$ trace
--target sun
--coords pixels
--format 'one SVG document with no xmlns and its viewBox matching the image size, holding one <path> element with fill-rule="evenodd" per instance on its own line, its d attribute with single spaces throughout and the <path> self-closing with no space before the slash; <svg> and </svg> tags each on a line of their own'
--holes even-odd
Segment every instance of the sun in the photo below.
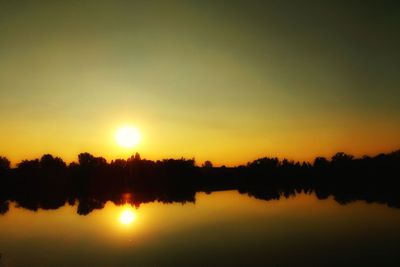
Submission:
<svg viewBox="0 0 400 267">
<path fill-rule="evenodd" d="M 124 148 L 132 148 L 139 144 L 141 137 L 139 130 L 132 126 L 126 125 L 117 129 L 117 130 L 115 134 L 115 139 L 118 145 Z"/>
<path fill-rule="evenodd" d="M 125 209 L 121 214 L 119 218 L 120 223 L 125 224 L 123 225 L 128 225 L 132 223 L 136 218 L 136 214 L 130 209 Z"/>
</svg>

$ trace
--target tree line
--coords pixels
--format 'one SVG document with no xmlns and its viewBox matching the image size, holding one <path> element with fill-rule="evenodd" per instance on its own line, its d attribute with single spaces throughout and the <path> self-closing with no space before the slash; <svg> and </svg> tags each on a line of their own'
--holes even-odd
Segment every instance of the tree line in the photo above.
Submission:
<svg viewBox="0 0 400 267">
<path fill-rule="evenodd" d="M 301 192 L 314 193 L 322 200 L 332 195 L 339 203 L 343 204 L 358 200 L 381 203 L 394 207 L 400 208 L 400 190 L 399 186 L 400 168 L 400 150 L 389 153 L 357 158 L 342 152 L 337 153 L 330 158 L 318 157 L 312 162 L 298 162 L 272 157 L 260 158 L 246 164 L 234 167 L 214 167 L 210 160 L 198 167 L 193 159 L 166 159 L 154 161 L 141 158 L 138 153 L 127 159 L 118 159 L 108 162 L 104 157 L 96 157 L 88 153 L 78 154 L 78 161 L 68 164 L 58 157 L 48 154 L 43 155 L 40 159 L 24 160 L 18 163 L 15 168 L 10 168 L 10 161 L 4 157 L 0 157 L 0 213 L 5 213 L 9 208 L 9 203 L 13 202 L 22 207 L 33 210 L 42 209 L 55 209 L 68 203 L 72 204 L 77 202 L 79 214 L 85 215 L 96 209 L 102 208 L 108 200 L 118 204 L 128 202 L 136 206 L 146 202 L 158 201 L 166 203 L 175 202 L 194 202 L 196 192 L 208 192 L 231 189 L 264 200 L 277 199 L 294 195 Z M 127 200 L 126 194 L 135 196 Z"/>
</svg>

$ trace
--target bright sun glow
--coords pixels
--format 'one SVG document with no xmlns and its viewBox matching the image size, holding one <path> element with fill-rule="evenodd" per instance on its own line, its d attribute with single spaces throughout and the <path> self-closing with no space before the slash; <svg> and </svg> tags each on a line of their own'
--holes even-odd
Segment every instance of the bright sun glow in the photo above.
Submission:
<svg viewBox="0 0 400 267">
<path fill-rule="evenodd" d="M 115 138 L 118 145 L 125 148 L 131 148 L 136 146 L 140 141 L 140 134 L 137 128 L 130 126 L 127 125 L 122 127 L 118 129 L 115 135 Z"/>
<path fill-rule="evenodd" d="M 122 224 L 127 225 L 131 224 L 136 219 L 136 215 L 133 210 L 129 209 L 127 209 L 123 211 L 120 216 L 119 219 Z"/>
</svg>

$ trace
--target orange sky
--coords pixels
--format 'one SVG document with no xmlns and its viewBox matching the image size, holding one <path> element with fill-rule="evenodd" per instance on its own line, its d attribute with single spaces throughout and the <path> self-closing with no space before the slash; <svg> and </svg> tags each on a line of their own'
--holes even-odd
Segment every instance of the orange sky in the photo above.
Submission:
<svg viewBox="0 0 400 267">
<path fill-rule="evenodd" d="M 86 151 L 109 159 L 128 156 L 137 151 L 147 158 L 154 159 L 169 157 L 194 157 L 199 164 L 208 159 L 219 165 L 240 164 L 264 156 L 276 156 L 299 160 L 310 160 L 317 155 L 330 156 L 339 150 L 358 155 L 387 152 L 400 148 L 399 55 L 399 17 L 389 2 L 380 2 L 381 7 L 338 3 L 319 4 L 306 1 L 300 4 L 277 1 L 249 4 L 236 2 L 228 5 L 204 1 L 129 3 L 122 1 L 71 4 L 68 0 L 63 3 L 27 1 L 22 5 L 8 0 L 0 5 L 0 153 L 15 162 L 51 153 L 69 161 L 76 160 L 78 153 Z M 134 149 L 121 149 L 114 140 L 115 131 L 127 122 L 141 130 L 142 142 Z"/>
</svg>

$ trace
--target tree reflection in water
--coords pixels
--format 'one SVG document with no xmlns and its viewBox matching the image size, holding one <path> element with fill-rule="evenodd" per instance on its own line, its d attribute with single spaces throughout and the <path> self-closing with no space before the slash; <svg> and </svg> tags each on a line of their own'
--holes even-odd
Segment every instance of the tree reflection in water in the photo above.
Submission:
<svg viewBox="0 0 400 267">
<path fill-rule="evenodd" d="M 400 190 L 398 186 L 398 175 L 400 171 L 400 150 L 389 154 L 381 154 L 374 157 L 365 157 L 358 159 L 344 153 L 337 153 L 330 160 L 320 157 L 316 158 L 313 164 L 296 162 L 274 158 L 262 158 L 249 163 L 245 166 L 231 167 L 213 167 L 209 161 L 201 167 L 196 166 L 193 159 L 171 159 L 156 161 L 141 159 L 139 153 L 127 160 L 115 160 L 109 163 L 103 158 L 84 153 L 79 155 L 79 162 L 67 165 L 62 159 L 46 154 L 40 159 L 22 161 L 16 168 L 10 168 L 9 160 L 0 157 L 0 175 L 1 179 L 0 196 L 0 213 L 4 214 L 8 211 L 10 202 L 14 202 L 19 206 L 30 210 L 47 209 L 56 209 L 63 206 L 67 203 L 72 204 L 78 202 L 77 214 L 86 215 L 96 209 L 102 209 L 108 200 L 117 205 L 130 204 L 138 208 L 141 204 L 157 201 L 164 203 L 180 203 L 195 202 L 195 193 L 200 192 L 207 192 L 236 189 L 241 193 L 265 200 L 285 198 L 301 192 L 310 193 L 314 192 L 320 200 L 332 196 L 340 205 L 359 200 L 386 204 L 391 207 L 400 208 Z"/>
</svg>

